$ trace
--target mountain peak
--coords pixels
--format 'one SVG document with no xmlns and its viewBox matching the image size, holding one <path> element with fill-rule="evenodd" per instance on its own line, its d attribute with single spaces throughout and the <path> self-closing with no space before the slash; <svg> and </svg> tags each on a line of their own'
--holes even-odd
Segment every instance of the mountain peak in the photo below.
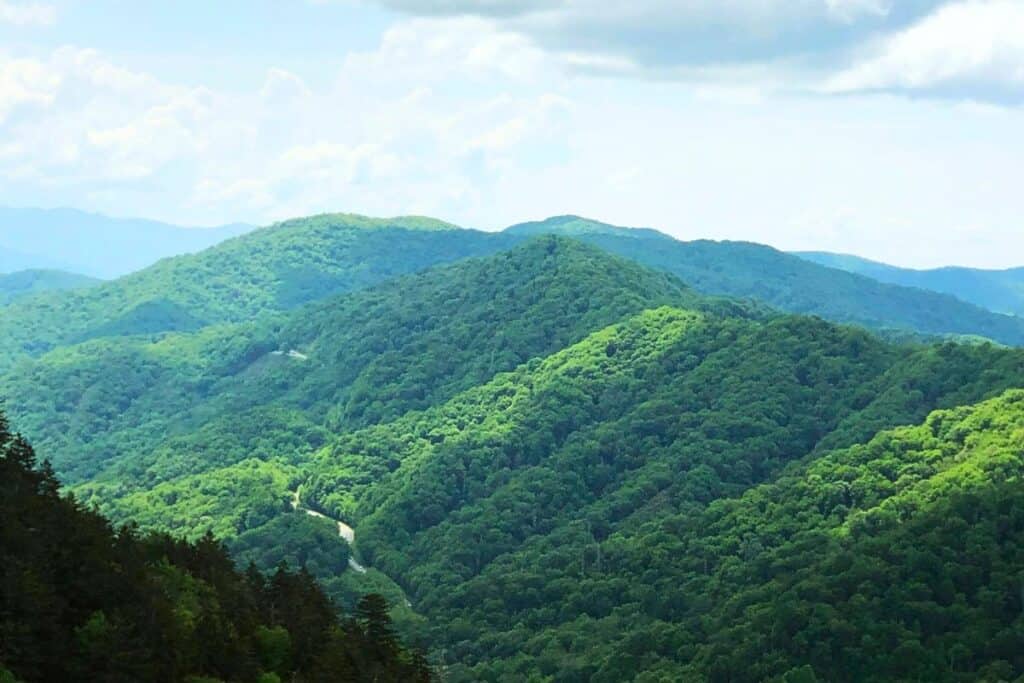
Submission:
<svg viewBox="0 0 1024 683">
<path fill-rule="evenodd" d="M 462 230 L 460 226 L 434 218 L 416 215 L 399 216 L 387 218 L 377 218 L 351 213 L 334 212 L 318 214 L 310 216 L 290 219 L 273 224 L 272 228 L 310 227 L 319 228 L 324 227 L 343 228 L 376 229 L 396 228 L 400 229 L 428 231 Z"/>
<path fill-rule="evenodd" d="M 550 217 L 542 220 L 522 223 L 511 226 L 504 231 L 508 233 L 520 235 L 553 234 L 568 236 L 604 234 L 640 238 L 672 239 L 666 235 L 651 228 L 631 227 L 618 226 L 587 218 L 576 215 L 569 214 Z"/>
</svg>

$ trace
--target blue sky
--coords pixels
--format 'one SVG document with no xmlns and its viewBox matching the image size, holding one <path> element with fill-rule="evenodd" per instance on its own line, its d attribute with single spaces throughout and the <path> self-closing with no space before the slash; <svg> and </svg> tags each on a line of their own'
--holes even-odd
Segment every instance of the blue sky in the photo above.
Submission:
<svg viewBox="0 0 1024 683">
<path fill-rule="evenodd" d="M 0 205 L 63 206 L 191 224 L 261 222 L 334 209 L 384 216 L 417 212 L 488 230 L 552 214 L 577 213 L 620 224 L 653 226 L 682 238 L 748 239 L 788 249 L 828 249 L 919 267 L 954 263 L 994 267 L 1024 264 L 1024 14 L 1024 0 L 637 0 L 619 4 L 598 0 L 239 0 L 156 2 L 93 0 L 0 0 Z"/>
</svg>

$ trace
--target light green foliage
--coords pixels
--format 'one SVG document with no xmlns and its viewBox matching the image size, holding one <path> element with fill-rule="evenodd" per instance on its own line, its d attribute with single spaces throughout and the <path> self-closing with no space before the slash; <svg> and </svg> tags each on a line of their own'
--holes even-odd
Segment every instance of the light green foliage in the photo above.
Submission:
<svg viewBox="0 0 1024 683">
<path fill-rule="evenodd" d="M 99 340 L 56 350 L 0 379 L 0 393 L 21 397 L 8 408 L 29 435 L 51 452 L 58 468 L 70 481 L 115 479 L 118 486 L 136 483 L 151 487 L 159 482 L 254 457 L 295 461 L 323 445 L 326 433 L 394 418 L 412 409 L 425 408 L 537 356 L 547 355 L 618 319 L 657 304 L 690 304 L 737 312 L 744 310 L 729 303 L 700 300 L 677 281 L 567 240 L 546 239 L 488 259 L 471 260 L 307 307 L 288 317 L 258 323 L 210 327 L 192 335 L 173 335 L 154 341 L 135 339 Z M 282 353 L 295 349 L 306 357 L 298 358 Z"/>
<path fill-rule="evenodd" d="M 285 465 L 248 458 L 227 468 L 215 469 L 161 483 L 150 489 L 135 490 L 122 496 L 118 494 L 117 484 L 82 485 L 74 490 L 77 497 L 87 504 L 96 504 L 103 513 L 120 520 L 132 520 L 147 529 L 171 531 L 189 538 L 196 538 L 208 532 L 222 539 L 230 539 L 245 530 L 257 527 L 289 509 L 290 484 L 296 477 L 295 469 Z"/>
</svg>

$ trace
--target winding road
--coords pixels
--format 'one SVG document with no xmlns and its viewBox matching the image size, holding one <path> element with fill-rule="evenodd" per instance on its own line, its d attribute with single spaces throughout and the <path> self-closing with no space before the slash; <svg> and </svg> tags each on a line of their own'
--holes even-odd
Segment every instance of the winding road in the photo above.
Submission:
<svg viewBox="0 0 1024 683">
<path fill-rule="evenodd" d="M 297 490 L 292 493 L 292 508 L 297 511 L 304 511 L 307 515 L 328 520 L 337 524 L 339 536 L 346 541 L 351 550 L 355 541 L 355 532 L 353 528 L 341 521 L 329 517 L 319 512 L 306 508 L 301 505 L 299 491 Z M 359 573 L 366 573 L 367 569 L 363 566 L 350 554 L 348 562 L 351 569 Z"/>
</svg>

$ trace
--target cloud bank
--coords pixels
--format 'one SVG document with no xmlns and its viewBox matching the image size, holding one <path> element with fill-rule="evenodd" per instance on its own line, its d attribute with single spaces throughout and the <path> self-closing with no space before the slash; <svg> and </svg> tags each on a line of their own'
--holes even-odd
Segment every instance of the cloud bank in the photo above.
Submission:
<svg viewBox="0 0 1024 683">
<path fill-rule="evenodd" d="M 559 0 L 544 3 L 527 0 L 379 0 L 385 7 L 408 14 L 427 16 L 474 16 L 488 19 L 503 30 L 513 32 L 589 74 L 698 81 L 730 80 L 823 94 L 882 90 L 943 97 L 969 96 L 996 101 L 1018 100 L 1024 79 L 1024 0 L 715 0 L 635 0 L 626 4 L 597 0 Z"/>
</svg>

